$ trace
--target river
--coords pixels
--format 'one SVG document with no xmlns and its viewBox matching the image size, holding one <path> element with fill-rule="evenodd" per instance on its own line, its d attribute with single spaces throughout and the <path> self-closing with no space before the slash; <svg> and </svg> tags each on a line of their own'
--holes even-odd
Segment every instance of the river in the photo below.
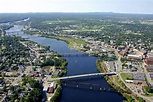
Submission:
<svg viewBox="0 0 153 102">
<path fill-rule="evenodd" d="M 62 96 L 61 98 L 61 102 L 123 102 L 123 96 L 114 91 L 105 91 L 95 90 L 91 90 L 88 88 L 82 88 L 68 87 L 63 86 Z M 98 72 L 96 68 L 96 62 L 97 58 L 96 57 L 88 56 L 75 56 L 71 57 L 63 57 L 68 61 L 67 70 L 67 76 L 81 74 L 90 73 L 94 73 Z M 32 41 L 36 42 L 41 45 L 46 46 L 50 46 L 50 50 L 56 51 L 60 54 L 65 53 L 83 53 L 69 48 L 66 42 L 54 39 L 42 37 L 40 37 L 33 35 L 22 33 L 21 33 L 16 36 L 20 36 L 23 38 L 27 38 Z M 90 81 L 89 79 L 81 80 L 79 81 L 84 82 L 94 84 L 98 84 L 101 86 L 108 88 L 110 88 L 110 86 L 105 80 L 103 77 L 99 77 L 97 78 L 92 78 Z M 21 31 L 23 27 L 24 26 L 19 25 L 15 25 L 14 27 L 6 31 L 7 32 L 17 31 Z M 80 80 L 76 80 L 78 81 Z"/>
</svg>

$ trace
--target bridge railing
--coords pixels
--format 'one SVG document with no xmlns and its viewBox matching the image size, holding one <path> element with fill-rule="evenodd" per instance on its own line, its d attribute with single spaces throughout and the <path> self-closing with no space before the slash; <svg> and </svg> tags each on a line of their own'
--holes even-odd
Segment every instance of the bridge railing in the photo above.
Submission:
<svg viewBox="0 0 153 102">
<path fill-rule="evenodd" d="M 82 77 L 91 76 L 104 75 L 116 75 L 116 72 L 111 72 L 107 73 L 99 73 L 85 74 L 79 75 L 69 76 L 57 78 L 52 78 L 52 80 L 60 80 L 63 79 L 61 80 L 68 79 L 77 78 Z"/>
</svg>

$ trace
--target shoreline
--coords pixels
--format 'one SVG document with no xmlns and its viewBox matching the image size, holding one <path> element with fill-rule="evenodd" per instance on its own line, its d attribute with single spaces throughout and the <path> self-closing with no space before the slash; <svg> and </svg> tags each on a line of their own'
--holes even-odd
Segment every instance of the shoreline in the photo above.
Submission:
<svg viewBox="0 0 153 102">
<path fill-rule="evenodd" d="M 119 90 L 116 90 L 118 89 L 111 85 L 114 84 L 110 81 L 109 80 L 108 78 L 110 77 L 108 76 L 103 77 L 105 78 L 106 82 L 118 92 L 118 94 L 122 95 L 124 98 L 125 100 L 126 98 L 126 96 L 122 94 Z M 51 38 L 63 41 L 67 43 L 70 48 L 74 49 L 72 46 L 69 45 L 69 43 L 72 43 L 68 41 L 63 39 L 60 39 L 60 36 L 56 37 L 57 36 L 51 36 L 48 38 Z M 97 59 L 96 64 L 96 68 L 99 72 L 103 73 L 101 72 L 105 72 L 106 68 L 104 71 L 104 69 L 100 70 L 101 68 L 100 64 L 98 67 L 97 64 L 99 64 Z M 77 49 L 76 49 L 75 50 L 79 51 L 81 50 Z M 81 51 L 82 52 L 84 53 L 86 52 Z"/>
<path fill-rule="evenodd" d="M 129 102 L 128 99 L 129 98 L 130 100 L 133 98 L 130 97 L 130 99 L 129 96 L 123 93 L 126 91 L 124 89 L 120 89 L 120 86 L 116 87 L 115 88 L 115 84 L 109 79 L 111 79 L 110 76 L 106 76 L 104 77 L 107 83 L 116 90 L 116 93 L 117 91 L 119 95 L 120 93 L 124 98 L 125 100 L 126 98 L 127 102 Z M 66 37 L 54 36 L 42 36 L 45 37 L 55 39 L 63 41 L 67 43 L 69 48 L 79 51 L 81 50 L 79 49 L 77 49 L 73 47 L 73 43 L 74 44 L 73 42 L 70 46 L 71 41 L 70 43 L 70 40 L 66 39 Z M 58 95 L 53 94 L 56 95 L 51 98 L 52 101 L 52 98 L 56 100 L 60 99 L 61 98 L 62 88 L 61 83 L 60 86 L 58 87 L 61 87 L 59 92 Z M 96 69 L 100 72 L 105 72 L 106 69 L 104 68 L 101 69 L 101 66 L 98 67 L 97 64 L 98 64 L 96 60 Z M 128 92 L 126 93 L 130 94 L 132 93 Z M 84 53 L 86 52 L 80 51 Z M 60 84 L 61 82 L 59 79 Z"/>
<path fill-rule="evenodd" d="M 81 49 L 77 49 L 72 46 L 74 44 L 70 45 L 71 42 L 69 41 L 71 40 L 61 39 L 65 37 L 55 36 L 42 36 L 42 35 L 40 36 L 50 38 L 63 41 L 67 43 L 68 47 L 75 50 L 80 51 L 80 50 Z M 59 88 L 60 86 L 59 90 L 60 90 L 58 94 L 58 95 L 53 94 L 55 95 L 53 96 L 52 97 L 50 100 L 52 101 L 55 100 L 58 102 L 59 101 L 58 97 L 59 98 L 61 99 L 62 87 L 61 82 L 59 79 L 60 84 Z M 100 69 L 99 71 L 100 67 L 99 68 L 97 67 L 95 68 L 100 72 L 106 72 L 103 70 L 100 71 Z M 107 83 L 110 85 L 112 84 L 107 80 L 106 79 L 105 77 L 104 77 Z M 96 66 L 97 66 L 97 61 L 96 62 Z M 119 93 L 117 94 L 121 94 L 121 95 L 123 94 Z M 82 51 L 81 51 L 81 52 L 86 53 Z M 116 90 L 114 87 L 113 88 Z M 124 95 L 123 97 L 125 98 Z M 33 35 L 33 34 L 32 33 L 32 35 Z M 35 35 L 35 34 L 34 33 L 34 35 Z M 74 38 L 73 37 L 73 39 L 74 39 Z M 66 71 L 67 71 L 67 70 L 66 69 Z M 113 86 L 111 86 L 111 87 L 112 87 Z"/>
<path fill-rule="evenodd" d="M 88 43 L 85 41 L 76 39 L 68 37 L 56 36 L 48 36 L 48 38 L 50 38 L 60 40 L 66 42 L 69 48 L 79 51 L 83 52 L 84 54 L 85 52 L 84 53 L 79 46 L 79 48 L 76 46 L 80 45 L 81 47 L 81 43 L 82 44 Z M 77 47 L 74 47 L 75 46 Z"/>
<path fill-rule="evenodd" d="M 117 92 L 123 96 L 125 100 L 123 101 L 129 102 L 133 101 L 136 102 L 134 101 L 138 102 L 136 101 L 141 102 L 145 102 L 145 100 L 143 98 L 139 97 L 133 93 L 132 92 L 131 90 L 126 87 L 124 83 L 120 80 L 118 76 L 104 76 L 104 77 L 108 84 L 116 90 L 116 92 Z M 97 60 L 96 64 L 97 68 L 98 71 L 102 72 L 106 72 L 106 70 L 104 66 L 102 68 L 102 64 L 106 63 L 103 61 Z"/>
</svg>

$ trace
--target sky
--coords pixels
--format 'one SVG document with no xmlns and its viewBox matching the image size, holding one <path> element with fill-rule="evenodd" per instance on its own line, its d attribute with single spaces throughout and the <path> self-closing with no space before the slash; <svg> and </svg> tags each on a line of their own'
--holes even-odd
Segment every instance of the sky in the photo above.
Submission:
<svg viewBox="0 0 153 102">
<path fill-rule="evenodd" d="M 128 13 L 147 14 L 153 14 L 153 0 L 0 0 L 0 13 L 17 13 L 36 12 L 106 12 L 123 13 Z"/>
</svg>

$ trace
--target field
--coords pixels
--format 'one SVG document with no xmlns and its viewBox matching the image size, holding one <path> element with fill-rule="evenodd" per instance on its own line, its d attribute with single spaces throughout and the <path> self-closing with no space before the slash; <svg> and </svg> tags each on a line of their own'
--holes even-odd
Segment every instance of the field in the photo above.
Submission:
<svg viewBox="0 0 153 102">
<path fill-rule="evenodd" d="M 45 21 L 41 23 L 47 24 L 51 24 L 64 23 L 68 23 L 75 22 L 75 20 L 62 20 L 56 19 L 58 20 Z"/>
<path fill-rule="evenodd" d="M 76 48 L 77 46 L 81 46 L 81 44 L 86 44 L 86 42 L 82 40 L 80 40 L 68 37 L 55 36 L 51 36 L 49 37 L 57 39 L 62 40 L 68 43 L 68 46 L 72 48 Z"/>
</svg>

